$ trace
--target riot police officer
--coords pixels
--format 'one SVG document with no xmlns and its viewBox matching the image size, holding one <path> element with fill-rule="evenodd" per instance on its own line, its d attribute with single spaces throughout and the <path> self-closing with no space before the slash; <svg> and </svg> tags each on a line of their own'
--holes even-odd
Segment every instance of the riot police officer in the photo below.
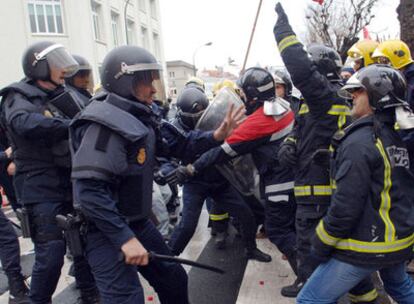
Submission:
<svg viewBox="0 0 414 304">
<path fill-rule="evenodd" d="M 60 214 L 64 215 L 73 209 L 72 200 L 70 174 L 70 158 L 68 142 L 68 130 L 70 119 L 64 115 L 70 113 L 75 114 L 79 109 L 76 102 L 71 99 L 64 87 L 65 78 L 76 72 L 77 64 L 62 45 L 46 41 L 42 41 L 29 46 L 24 53 L 22 63 L 26 78 L 20 82 L 14 83 L 2 90 L 3 100 L 2 106 L 3 120 L 12 145 L 14 160 L 16 166 L 15 183 L 16 193 L 24 208 L 21 219 L 23 228 L 31 237 L 35 245 L 35 262 L 33 267 L 30 294 L 31 303 L 50 303 L 59 279 L 64 260 L 64 256 L 66 247 L 61 228 L 57 227 L 56 216 Z M 98 297 L 91 272 L 82 273 L 83 281 L 81 292 L 84 303 L 97 303 Z M 59 105 L 65 105 L 65 111 L 59 111 Z"/>
<path fill-rule="evenodd" d="M 381 65 L 372 65 L 363 69 L 350 78 L 341 91 L 352 97 L 353 101 L 352 116 L 357 120 L 344 131 L 334 136 L 334 157 L 332 173 L 336 186 L 332 198 L 330 209 L 317 226 L 316 234 L 312 241 L 312 251 L 325 262 L 316 269 L 298 296 L 297 303 L 321 303 L 321 298 L 326 303 L 336 303 L 340 296 L 349 290 L 368 275 L 378 270 L 387 292 L 397 303 L 414 303 L 414 283 L 405 271 L 406 261 L 412 258 L 412 245 L 414 241 L 414 192 L 412 187 L 414 179 L 409 170 L 410 161 L 406 147 L 394 127 L 398 119 L 395 108 L 408 106 L 405 100 L 406 83 L 401 74 L 389 66 Z"/>
<path fill-rule="evenodd" d="M 20 257 L 20 251 L 19 242 L 15 231 L 12 225 L 2 210 L 0 208 L 0 260 L 8 281 L 9 287 L 9 304 L 29 304 L 29 290 L 26 284 L 23 276 L 21 272 Z"/>
<path fill-rule="evenodd" d="M 324 216 L 328 209 L 332 192 L 329 171 L 329 148 L 332 137 L 336 131 L 344 128 L 350 121 L 350 110 L 347 101 L 337 95 L 337 91 L 342 86 L 339 74 L 342 63 L 339 54 L 331 48 L 321 45 L 312 45 L 308 47 L 306 52 L 296 36 L 289 23 L 288 18 L 279 2 L 276 6 L 278 19 L 274 29 L 275 38 L 282 58 L 296 88 L 302 93 L 304 100 L 297 115 L 295 127 L 291 134 L 286 138 L 279 151 L 279 158 L 281 162 L 293 168 L 295 172 L 295 184 L 294 191 L 297 204 L 296 221 L 298 265 L 298 278 L 295 283 L 281 289 L 282 296 L 295 297 L 320 261 L 310 253 L 310 240 L 320 219 Z M 354 302 L 365 300 L 364 302 L 374 301 L 377 296 L 376 291 L 368 281 L 364 283 L 352 292 Z"/>
<path fill-rule="evenodd" d="M 181 265 L 150 259 L 149 251 L 167 255 L 171 254 L 160 234 L 148 217 L 151 209 L 153 176 L 156 153 L 160 155 L 167 154 L 173 156 L 190 154 L 201 149 L 219 144 L 228 134 L 234 125 L 233 119 L 226 120 L 218 131 L 206 133 L 199 137 L 197 142 L 191 142 L 191 138 L 177 132 L 170 132 L 170 137 L 164 139 L 162 126 L 151 106 L 156 89 L 159 85 L 161 68 L 154 56 L 145 49 L 133 46 L 124 46 L 113 49 L 105 58 L 102 67 L 101 82 L 106 91 L 88 105 L 72 124 L 71 132 L 74 191 L 75 201 L 79 202 L 87 223 L 86 246 L 86 255 L 95 275 L 101 295 L 102 303 L 144 303 L 143 290 L 136 273 L 137 269 L 150 283 L 158 294 L 161 303 L 188 303 L 187 286 L 187 274 Z M 121 252 L 124 259 L 119 259 Z"/>
<path fill-rule="evenodd" d="M 204 201 L 208 198 L 212 198 L 215 204 L 220 204 L 222 210 L 221 215 L 226 211 L 239 220 L 246 251 L 247 258 L 257 260 L 263 262 L 271 262 L 271 257 L 257 249 L 255 241 L 256 225 L 254 216 L 250 208 L 240 195 L 220 173 L 213 165 L 193 179 L 185 183 L 183 187 L 183 202 L 182 219 L 172 234 L 169 244 L 174 254 L 181 254 L 192 237 L 196 229 Z M 209 103 L 206 95 L 200 89 L 191 87 L 183 90 L 177 100 L 177 104 L 178 110 L 176 120 L 172 123 L 180 130 L 186 133 L 194 129 L 198 121 Z M 198 155 L 193 157 L 182 159 L 182 164 L 186 165 L 196 160 Z M 222 241 L 223 236 L 219 236 L 219 240 L 218 247 L 223 246 Z M 217 216 L 212 219 L 224 219 Z"/>
<path fill-rule="evenodd" d="M 86 106 L 89 102 L 92 96 L 89 90 L 93 86 L 92 79 L 92 68 L 90 64 L 84 57 L 77 55 L 72 55 L 72 56 L 78 64 L 78 71 L 73 75 L 69 77 L 65 78 L 65 83 L 67 88 L 73 91 L 79 98 L 82 102 L 83 106 Z"/>
</svg>

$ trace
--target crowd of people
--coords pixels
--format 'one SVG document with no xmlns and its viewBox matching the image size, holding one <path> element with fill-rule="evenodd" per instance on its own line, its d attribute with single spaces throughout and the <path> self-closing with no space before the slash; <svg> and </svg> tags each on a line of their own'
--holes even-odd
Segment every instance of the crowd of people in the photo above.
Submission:
<svg viewBox="0 0 414 304">
<path fill-rule="evenodd" d="M 207 202 L 212 229 L 218 250 L 224 248 L 230 219 L 243 240 L 245 258 L 269 264 L 271 256 L 256 247 L 258 226 L 283 255 L 297 279 L 280 290 L 284 297 L 297 297 L 297 303 L 335 303 L 346 293 L 352 303 L 375 303 L 378 293 L 371 280 L 371 273 L 379 272 L 387 293 L 398 303 L 414 304 L 414 283 L 405 270 L 412 257 L 414 240 L 414 178 L 410 160 L 414 153 L 414 63 L 409 48 L 402 40 L 381 41 L 361 40 L 348 51 L 350 66 L 344 67 L 338 53 L 330 47 L 318 44 L 305 47 L 297 38 L 281 5 L 276 5 L 277 19 L 274 36 L 286 69 L 273 72 L 256 66 L 242 71 L 236 83 L 227 80 L 215 86 L 215 103 L 225 89 L 231 98 L 227 112 L 212 116 L 214 127 L 204 131 L 200 124 L 211 103 L 207 97 L 203 82 L 196 78 L 189 80 L 177 99 L 175 113 L 164 109 L 165 102 L 155 101 L 154 96 L 162 86 L 161 67 L 153 55 L 143 48 L 132 46 L 117 47 L 106 55 L 101 68 L 101 88 L 92 96 L 90 92 L 92 67 L 84 57 L 70 54 L 62 45 L 47 41 L 34 43 L 24 51 L 22 63 L 25 78 L 1 89 L 1 185 L 20 221 L 23 237 L 31 238 L 34 244 L 35 260 L 29 289 L 21 270 L 18 238 L 10 222 L 0 210 L 0 258 L 10 286 L 9 304 L 50 304 L 61 273 L 67 246 L 73 261 L 73 273 L 84 304 L 111 303 L 144 303 L 144 294 L 137 271 L 147 280 L 157 293 L 161 303 L 189 304 L 187 273 L 181 265 L 151 258 L 151 253 L 178 256 L 183 252 L 195 232 L 203 205 Z M 239 187 L 233 175 L 239 170 L 233 159 L 240 159 L 253 177 L 251 188 L 258 191 L 247 192 Z M 168 215 L 162 219 L 159 214 L 176 214 L 178 186 L 182 186 L 182 213 L 172 233 Z M 164 198 L 163 189 L 170 193 Z"/>
</svg>

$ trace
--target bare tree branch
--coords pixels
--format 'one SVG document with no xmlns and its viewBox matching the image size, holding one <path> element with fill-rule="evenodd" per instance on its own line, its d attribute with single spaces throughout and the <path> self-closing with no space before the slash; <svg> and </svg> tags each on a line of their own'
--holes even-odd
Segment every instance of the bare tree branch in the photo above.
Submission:
<svg viewBox="0 0 414 304">
<path fill-rule="evenodd" d="M 358 41 L 358 33 L 373 20 L 374 15 L 371 13 L 374 7 L 380 0 L 325 0 L 323 5 L 310 5 L 306 10 L 308 32 L 307 37 L 308 43 L 322 43 L 335 48 L 340 54 L 345 61 L 347 51 L 354 43 Z"/>
</svg>

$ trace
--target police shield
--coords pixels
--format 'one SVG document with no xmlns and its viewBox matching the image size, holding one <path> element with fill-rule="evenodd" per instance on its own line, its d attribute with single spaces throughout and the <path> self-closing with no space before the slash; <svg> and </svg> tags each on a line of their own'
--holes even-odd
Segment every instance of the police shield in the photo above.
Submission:
<svg viewBox="0 0 414 304">
<path fill-rule="evenodd" d="M 242 194 L 247 196 L 252 195 L 258 195 L 259 183 L 259 176 L 250 154 L 246 155 L 240 156 L 222 164 L 216 166 L 222 175 Z M 225 116 L 231 104 L 233 104 L 237 107 L 243 105 L 243 103 L 239 96 L 231 89 L 227 87 L 223 87 L 219 92 L 202 115 L 195 128 L 205 131 L 214 130 L 219 127 Z"/>
</svg>

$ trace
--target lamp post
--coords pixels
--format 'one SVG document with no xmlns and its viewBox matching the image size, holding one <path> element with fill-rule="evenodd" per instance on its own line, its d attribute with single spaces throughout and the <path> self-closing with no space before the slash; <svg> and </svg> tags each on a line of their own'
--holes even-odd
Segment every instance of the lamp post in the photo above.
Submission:
<svg viewBox="0 0 414 304">
<path fill-rule="evenodd" d="M 128 26 L 127 22 L 128 24 L 127 15 L 127 8 L 129 4 L 130 0 L 126 0 L 124 8 L 124 18 L 125 30 L 126 38 L 126 42 L 127 46 L 129 44 L 128 37 Z"/>
<path fill-rule="evenodd" d="M 197 47 L 193 53 L 193 68 L 194 76 L 196 76 L 196 71 L 195 60 L 196 54 L 200 48 L 204 47 L 205 46 L 211 46 L 212 44 L 212 42 L 208 42 L 204 44 Z"/>
</svg>

